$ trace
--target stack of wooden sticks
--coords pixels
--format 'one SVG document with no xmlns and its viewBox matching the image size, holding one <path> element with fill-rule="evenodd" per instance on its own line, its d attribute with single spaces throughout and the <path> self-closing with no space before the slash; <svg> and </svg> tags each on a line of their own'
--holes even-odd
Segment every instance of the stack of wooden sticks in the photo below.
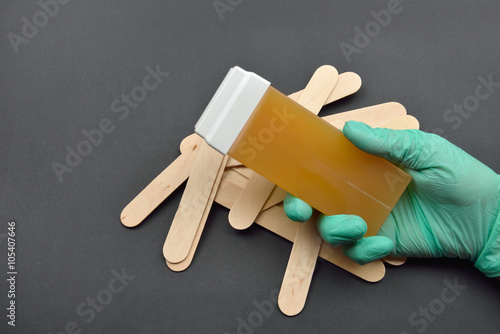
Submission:
<svg viewBox="0 0 500 334">
<path fill-rule="evenodd" d="M 224 156 L 206 144 L 204 140 L 195 133 L 184 139 L 180 145 L 181 155 L 173 162 L 128 204 L 121 213 L 121 222 L 128 227 L 133 227 L 138 225 L 181 184 L 188 179 L 182 198 L 165 241 L 163 252 L 168 267 L 174 271 L 183 271 L 191 264 L 213 201 L 229 209 L 229 221 L 232 227 L 239 230 L 249 228 L 253 222 L 293 242 L 293 246 L 282 284 L 278 300 L 279 309 L 285 314 L 291 316 L 298 314 L 304 307 L 317 258 L 318 256 L 347 271 L 369 282 L 381 281 L 385 273 L 384 263 L 379 260 L 360 266 L 345 256 L 340 249 L 324 243 L 318 233 L 314 222 L 315 216 L 305 223 L 297 223 L 286 218 L 282 205 L 286 192 L 230 157 Z M 352 94 L 361 88 L 361 79 L 357 74 L 350 72 L 339 74 L 334 67 L 326 65 L 317 69 L 304 90 L 288 95 L 313 113 L 318 114 L 322 106 Z M 341 129 L 346 121 L 354 120 L 363 122 L 373 127 L 383 127 L 397 129 L 418 129 L 419 125 L 415 118 L 406 114 L 405 108 L 400 103 L 390 102 L 354 110 L 335 114 L 322 118 L 334 126 Z M 402 265 L 406 259 L 393 258 L 384 258 L 384 262 L 394 265 Z"/>
</svg>

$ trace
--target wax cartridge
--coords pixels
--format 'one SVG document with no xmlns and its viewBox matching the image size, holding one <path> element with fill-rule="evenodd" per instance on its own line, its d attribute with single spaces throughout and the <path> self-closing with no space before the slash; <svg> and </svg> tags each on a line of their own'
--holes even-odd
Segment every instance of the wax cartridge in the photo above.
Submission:
<svg viewBox="0 0 500 334">
<path fill-rule="evenodd" d="M 364 219 L 368 226 L 367 236 L 375 235 L 382 225 L 411 180 L 411 176 L 389 161 L 362 151 L 345 138 L 342 132 L 309 111 L 271 86 L 268 81 L 253 73 L 245 71 L 238 67 L 233 67 L 228 73 L 195 126 L 195 132 L 204 138 L 208 144 L 223 154 L 227 154 L 295 196 L 301 199 L 325 215 L 346 214 L 358 215 Z"/>
</svg>

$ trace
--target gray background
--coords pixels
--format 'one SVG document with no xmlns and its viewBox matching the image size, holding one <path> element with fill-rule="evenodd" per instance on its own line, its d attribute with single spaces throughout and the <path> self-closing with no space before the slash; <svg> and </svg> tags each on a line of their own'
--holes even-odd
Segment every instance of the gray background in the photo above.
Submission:
<svg viewBox="0 0 500 334">
<path fill-rule="evenodd" d="M 323 115 L 390 101 L 398 101 L 420 120 L 422 130 L 439 132 L 496 171 L 500 173 L 499 124 L 500 87 L 466 117 L 453 113 L 446 118 L 446 110 L 474 95 L 480 76 L 500 81 L 500 4 L 496 1 L 403 1 L 398 8 L 403 9 L 348 61 L 340 47 L 341 41 L 353 45 L 357 27 L 362 29 L 374 19 L 371 13 L 387 9 L 389 1 L 221 1 L 231 7 L 219 17 L 212 1 L 72 1 L 59 7 L 59 11 L 15 52 L 7 36 L 11 32 L 21 35 L 24 16 L 31 21 L 41 7 L 34 1 L 3 0 L 0 5 L 1 20 L 0 31 L 0 219 L 1 317 L 0 332 L 38 333 L 63 332 L 67 323 L 74 321 L 82 333 L 236 333 L 239 319 L 259 321 L 254 302 L 269 300 L 271 293 L 280 287 L 292 244 L 257 226 L 243 232 L 234 231 L 227 222 L 227 210 L 217 205 L 212 209 L 192 267 L 182 273 L 173 273 L 165 266 L 161 249 L 184 188 L 177 191 L 136 229 L 123 228 L 118 217 L 123 207 L 177 156 L 179 142 L 188 135 L 229 67 L 237 65 L 260 74 L 286 94 L 303 88 L 316 68 L 324 64 L 334 65 L 340 72 L 353 71 L 361 76 L 364 84 L 357 94 L 322 110 Z M 347 332 L 390 333 L 498 332 L 500 299 L 497 282 L 484 277 L 467 262 L 436 259 L 432 260 L 409 260 L 403 267 L 388 268 L 385 278 L 377 284 L 369 284 L 326 262 L 319 260 L 305 309 L 293 319 L 283 315 L 276 309 L 248 332 L 261 333 Z M 73 148 L 85 138 L 81 131 L 96 128 L 103 118 L 109 118 L 115 127 L 60 183 L 50 164 L 65 161 L 67 145 Z M 8 220 L 17 222 L 17 328 L 6 326 L 6 238 Z M 112 102 L 142 83 L 146 66 L 156 67 L 171 74 L 124 119 L 110 109 Z M 77 314 L 77 307 L 107 287 L 115 271 L 123 270 L 135 278 L 92 318 Z M 436 316 L 411 324 L 412 314 L 437 303 L 448 280 L 467 287 Z"/>
</svg>

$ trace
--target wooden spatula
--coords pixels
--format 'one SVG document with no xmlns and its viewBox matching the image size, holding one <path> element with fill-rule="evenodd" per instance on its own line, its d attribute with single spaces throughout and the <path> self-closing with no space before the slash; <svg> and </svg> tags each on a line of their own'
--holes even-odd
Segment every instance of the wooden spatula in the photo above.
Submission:
<svg viewBox="0 0 500 334">
<path fill-rule="evenodd" d="M 177 263 L 182 261 L 187 257 L 192 244 L 194 243 L 196 233 L 202 221 L 206 220 L 205 210 L 211 206 L 217 190 L 214 186 L 222 176 L 222 171 L 226 161 L 225 156 L 213 149 L 204 141 L 202 141 L 196 160 L 190 174 L 189 179 L 180 202 L 178 209 L 173 220 L 164 245 L 163 252 L 165 259 L 172 263 Z"/>
<path fill-rule="evenodd" d="M 200 144 L 202 139 L 198 135 L 194 134 L 185 138 L 181 143 L 180 147 L 181 155 L 173 162 L 161 173 L 144 189 L 124 208 L 120 216 L 122 224 L 128 227 L 133 227 L 138 225 L 160 204 L 176 189 L 188 178 L 190 174 L 199 149 Z"/>
</svg>

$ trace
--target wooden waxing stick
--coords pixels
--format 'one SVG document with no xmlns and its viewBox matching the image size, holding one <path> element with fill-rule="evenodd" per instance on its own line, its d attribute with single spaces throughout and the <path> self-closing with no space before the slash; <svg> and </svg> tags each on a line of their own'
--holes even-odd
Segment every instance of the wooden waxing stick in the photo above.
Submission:
<svg viewBox="0 0 500 334">
<path fill-rule="evenodd" d="M 281 311 L 288 316 L 292 316 L 298 314 L 304 307 L 316 263 L 321 246 L 322 240 L 316 228 L 316 220 L 317 216 L 315 213 L 309 220 L 299 225 L 296 234 L 278 298 L 278 305 Z M 331 79 L 335 77 L 336 69 L 329 71 L 325 70 L 314 75 L 298 99 L 297 102 L 313 112 L 317 114 L 334 88 L 336 83 Z"/>
<path fill-rule="evenodd" d="M 385 123 L 381 126 L 380 127 L 403 130 L 404 129 L 419 129 L 419 124 L 418 120 L 414 117 L 410 115 L 406 115 L 404 116 L 400 116 L 389 121 Z"/>
<path fill-rule="evenodd" d="M 351 120 L 363 122 L 372 126 L 373 127 L 379 127 L 386 123 L 388 119 L 393 119 L 397 117 L 407 115 L 406 110 L 404 106 L 396 102 L 389 102 L 367 107 L 331 115 L 322 118 L 341 130 L 346 122 Z"/>
<path fill-rule="evenodd" d="M 317 230 L 316 223 L 318 216 L 316 211 L 310 219 L 303 223 L 299 224 L 293 244 L 292 249 L 286 269 L 278 298 L 278 306 L 283 313 L 288 316 L 296 316 L 304 307 L 316 263 L 322 243 L 322 239 Z"/>
<path fill-rule="evenodd" d="M 393 266 L 400 266 L 404 264 L 406 262 L 407 258 L 405 257 L 397 257 L 387 256 L 381 259 L 384 262 Z"/>
<path fill-rule="evenodd" d="M 166 198 L 188 178 L 197 155 L 202 138 L 195 134 L 185 137 L 180 146 L 181 155 L 175 160 L 133 199 L 122 211 L 120 216 L 122 224 L 128 227 L 134 227 L 138 225 Z"/>
<path fill-rule="evenodd" d="M 228 219 L 232 227 L 238 230 L 242 230 L 251 226 L 269 196 L 276 186 L 258 173 L 252 172 L 247 185 L 235 202 L 229 213 Z M 315 114 L 318 114 L 327 99 L 335 89 L 339 76 L 337 70 L 331 66 L 326 65 L 318 68 L 313 75 L 311 80 L 305 90 L 292 94 L 297 102 Z M 318 93 L 320 97 L 317 99 Z"/>
<path fill-rule="evenodd" d="M 163 252 L 165 259 L 172 263 L 176 263 L 180 262 L 186 258 L 193 243 L 197 231 L 202 221 L 207 218 L 203 213 L 207 207 L 211 207 L 213 200 L 211 194 L 214 190 L 214 185 L 222 175 L 221 165 L 226 162 L 225 157 L 214 149 L 209 146 L 205 141 L 202 141 L 200 148 L 178 208 L 173 220 L 164 245 Z"/>
<path fill-rule="evenodd" d="M 325 105 L 333 102 L 350 95 L 355 93 L 360 89 L 362 82 L 360 76 L 355 73 L 351 72 L 344 72 L 338 76 L 337 84 L 325 101 Z M 290 98 L 297 100 L 303 92 L 305 90 L 302 90 L 295 93 L 289 95 Z"/>
<path fill-rule="evenodd" d="M 188 254 L 185 259 L 177 263 L 173 263 L 166 260 L 167 266 L 173 271 L 179 272 L 184 270 L 188 268 L 192 261 L 198 245 L 206 222 L 213 202 L 215 197 L 218 192 L 224 169 L 227 162 L 228 157 L 226 154 L 218 172 L 218 176 L 215 181 L 208 201 L 202 216 L 202 218 L 197 230 L 190 248 Z"/>
<path fill-rule="evenodd" d="M 250 177 L 247 184 L 236 200 L 228 215 L 228 220 L 233 228 L 239 230 L 244 230 L 251 226 L 258 214 L 261 210 L 269 195 L 275 187 L 274 184 L 259 174 L 254 172 Z"/>
</svg>

